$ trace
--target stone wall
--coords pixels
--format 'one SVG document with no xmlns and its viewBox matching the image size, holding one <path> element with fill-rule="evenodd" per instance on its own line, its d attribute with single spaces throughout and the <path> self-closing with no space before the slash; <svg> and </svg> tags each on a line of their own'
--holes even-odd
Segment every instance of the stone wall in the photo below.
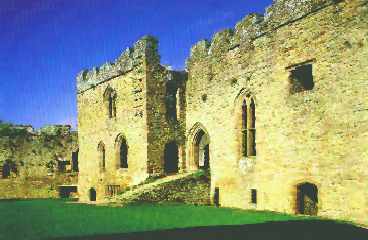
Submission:
<svg viewBox="0 0 368 240">
<path fill-rule="evenodd" d="M 161 65 L 157 47 L 157 40 L 150 36 L 146 36 L 136 42 L 132 48 L 128 48 L 117 60 L 112 63 L 105 64 L 101 67 L 80 73 L 77 78 L 78 90 L 78 120 L 80 151 L 80 164 L 81 168 L 79 181 L 81 201 L 89 200 L 91 188 L 97 191 L 97 200 L 103 200 L 106 195 L 107 186 L 115 185 L 122 189 L 130 185 L 134 185 L 144 181 L 149 175 L 163 175 L 163 156 L 164 146 L 168 140 L 177 140 L 183 142 L 184 128 L 179 126 L 177 122 L 170 122 L 165 118 L 167 94 L 166 86 L 168 82 L 175 82 L 183 89 L 185 73 L 174 72 Z M 122 136 L 128 145 L 128 167 L 123 168 L 119 167 L 119 145 L 116 140 Z M 105 96 L 108 89 L 114 93 L 113 108 L 106 101 Z M 105 151 L 105 167 L 101 167 L 101 148 L 97 147 L 103 143 Z M 183 115 L 184 106 L 179 114 Z M 180 95 L 184 96 L 183 90 Z"/>
<path fill-rule="evenodd" d="M 368 9 L 366 0 L 347 1 L 325 0 L 277 0 L 266 11 L 266 15 L 250 14 L 232 28 L 216 33 L 211 41 L 202 40 L 192 47 L 187 64 L 188 73 L 173 71 L 161 65 L 157 49 L 157 40 L 151 37 L 144 37 L 129 48 L 115 61 L 79 74 L 77 78 L 78 92 L 78 117 L 80 152 L 80 173 L 79 184 L 82 201 L 89 200 L 92 192 L 97 191 L 97 201 L 105 198 L 107 189 L 123 189 L 127 186 L 138 184 L 150 176 L 166 174 L 166 145 L 174 141 L 179 161 L 178 171 L 194 171 L 201 167 L 210 167 L 211 177 L 211 199 L 222 206 L 293 213 L 303 213 L 300 207 L 308 196 L 301 190 L 304 182 L 313 187 L 315 207 L 312 212 L 322 216 L 355 221 L 366 225 L 368 191 L 367 170 L 368 115 L 368 100 L 366 96 L 368 59 Z M 128 146 L 128 167 L 119 167 L 119 139 L 125 139 Z M 255 108 L 255 127 L 249 123 L 254 119 L 249 109 Z M 241 112 L 246 108 L 247 116 Z"/>
<path fill-rule="evenodd" d="M 47 126 L 36 131 L 30 126 L 24 126 L 0 123 L 0 190 L 0 198 L 17 198 L 48 197 L 57 197 L 57 186 L 63 184 L 77 184 L 78 161 L 77 157 L 78 147 L 77 133 L 71 130 L 70 126 L 56 125 Z M 72 156 L 74 151 L 74 162 Z"/>
<path fill-rule="evenodd" d="M 368 127 L 368 99 L 366 95 L 368 64 L 368 10 L 367 1 L 314 1 L 278 0 L 269 8 L 264 16 L 254 14 L 246 17 L 232 29 L 216 33 L 211 41 L 202 41 L 193 46 L 187 65 L 189 74 L 186 89 L 186 101 L 187 167 L 192 161 L 192 131 L 200 126 L 208 133 L 210 140 L 211 192 L 214 193 L 215 187 L 219 188 L 219 198 L 222 206 L 296 213 L 297 185 L 306 182 L 315 184 L 318 188 L 318 215 L 335 218 L 355 221 L 367 225 L 368 173 Z M 256 117 L 256 156 L 243 157 L 242 150 L 241 115 L 243 99 L 254 98 Z M 314 83 L 313 89 L 297 92 L 291 92 L 291 73 L 296 67 L 311 64 Z M 257 190 L 257 203 L 252 203 L 251 189 Z"/>
</svg>

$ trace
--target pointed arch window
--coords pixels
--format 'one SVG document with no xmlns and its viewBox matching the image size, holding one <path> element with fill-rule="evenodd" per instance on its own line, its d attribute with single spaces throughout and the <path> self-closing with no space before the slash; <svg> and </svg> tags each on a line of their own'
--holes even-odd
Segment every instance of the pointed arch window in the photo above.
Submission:
<svg viewBox="0 0 368 240">
<path fill-rule="evenodd" d="M 249 117 L 248 124 L 248 156 L 256 156 L 256 146 L 255 139 L 256 135 L 255 120 L 255 104 L 253 99 L 251 99 L 248 113 Z"/>
<path fill-rule="evenodd" d="M 117 151 L 116 153 L 118 168 L 128 168 L 128 147 L 127 142 L 125 138 L 119 135 L 116 141 L 116 147 Z"/>
<path fill-rule="evenodd" d="M 255 112 L 255 103 L 253 98 L 247 98 L 249 99 L 244 98 L 242 102 L 241 110 L 242 114 L 241 129 L 241 136 L 242 142 L 241 146 L 242 150 L 242 156 L 245 157 L 252 156 L 256 156 L 256 132 L 255 123 L 256 119 Z"/>
<path fill-rule="evenodd" d="M 106 165 L 106 155 L 105 146 L 103 142 L 100 142 L 98 146 L 99 158 L 99 166 L 101 171 L 105 171 Z"/>
<path fill-rule="evenodd" d="M 111 118 L 117 117 L 116 116 L 116 94 L 115 90 L 110 87 L 108 87 L 105 91 L 104 96 L 104 100 L 106 108 L 108 113 L 108 117 Z"/>
<path fill-rule="evenodd" d="M 242 126 L 241 130 L 242 136 L 242 154 L 243 156 L 247 156 L 247 104 L 246 99 L 244 99 L 242 105 Z"/>
</svg>

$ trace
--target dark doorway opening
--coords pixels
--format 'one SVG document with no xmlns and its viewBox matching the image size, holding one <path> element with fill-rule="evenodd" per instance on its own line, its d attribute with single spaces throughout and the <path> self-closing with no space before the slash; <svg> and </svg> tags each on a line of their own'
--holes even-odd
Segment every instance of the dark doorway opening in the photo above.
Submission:
<svg viewBox="0 0 368 240">
<path fill-rule="evenodd" d="M 318 189 L 316 185 L 309 183 L 304 183 L 297 186 L 297 213 L 301 214 L 310 215 L 317 215 L 318 209 Z"/>
<path fill-rule="evenodd" d="M 215 206 L 218 207 L 220 206 L 219 195 L 220 194 L 219 189 L 218 187 L 215 187 L 214 195 L 213 200 Z"/>
<path fill-rule="evenodd" d="M 178 153 L 178 145 L 175 143 L 177 142 L 170 142 L 165 145 L 164 160 L 164 169 L 166 174 L 173 174 L 178 173 L 178 164 L 179 160 Z"/>
<path fill-rule="evenodd" d="M 78 150 L 74 152 L 72 152 L 72 171 L 75 172 L 79 172 L 78 159 L 79 150 Z"/>
<path fill-rule="evenodd" d="M 210 167 L 210 161 L 209 148 L 209 144 L 207 144 L 204 148 L 204 163 L 202 167 L 204 169 L 209 169 Z"/>
<path fill-rule="evenodd" d="M 93 188 L 92 187 L 89 191 L 89 195 L 90 201 L 96 201 L 96 190 Z"/>
</svg>

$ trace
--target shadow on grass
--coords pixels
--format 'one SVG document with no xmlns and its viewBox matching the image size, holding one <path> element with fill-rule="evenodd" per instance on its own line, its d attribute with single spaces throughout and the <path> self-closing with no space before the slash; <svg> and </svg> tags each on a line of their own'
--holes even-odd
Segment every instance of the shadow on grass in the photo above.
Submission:
<svg viewBox="0 0 368 240">
<path fill-rule="evenodd" d="M 115 240 L 122 239 L 145 240 L 157 239 L 162 240 L 166 239 L 185 240 L 229 239 L 234 240 L 240 239 L 245 240 L 249 239 L 254 240 L 327 240 L 361 240 L 368 239 L 368 230 L 348 224 L 344 224 L 331 221 L 316 221 L 298 221 L 276 222 L 235 226 L 222 226 L 198 227 L 182 229 L 167 230 L 133 233 L 129 233 L 106 235 L 101 235 L 81 237 L 57 238 L 59 240 L 70 240 L 74 239 L 79 240 Z"/>
</svg>

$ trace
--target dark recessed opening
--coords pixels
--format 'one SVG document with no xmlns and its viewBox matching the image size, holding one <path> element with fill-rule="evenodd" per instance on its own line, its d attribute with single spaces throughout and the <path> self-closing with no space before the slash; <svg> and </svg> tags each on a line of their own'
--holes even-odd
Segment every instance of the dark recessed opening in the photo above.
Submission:
<svg viewBox="0 0 368 240">
<path fill-rule="evenodd" d="M 96 201 L 96 197 L 97 193 L 96 195 L 96 190 L 93 188 L 92 187 L 89 191 L 89 197 L 90 201 Z"/>
<path fill-rule="evenodd" d="M 306 65 L 302 65 L 294 67 L 290 72 L 290 93 L 292 94 L 305 91 L 312 90 L 314 87 L 313 73 L 312 64 L 304 64 Z"/>
<path fill-rule="evenodd" d="M 220 194 L 219 187 L 215 187 L 214 195 L 213 202 L 214 200 L 214 205 L 218 207 L 220 206 L 220 202 L 219 197 Z"/>
<path fill-rule="evenodd" d="M 173 174 L 178 173 L 178 165 L 179 159 L 178 144 L 177 146 L 176 142 L 170 142 L 165 145 L 164 158 L 164 169 L 166 174 Z"/>
<path fill-rule="evenodd" d="M 257 204 L 257 190 L 255 189 L 251 189 L 251 203 L 256 204 Z"/>
</svg>

